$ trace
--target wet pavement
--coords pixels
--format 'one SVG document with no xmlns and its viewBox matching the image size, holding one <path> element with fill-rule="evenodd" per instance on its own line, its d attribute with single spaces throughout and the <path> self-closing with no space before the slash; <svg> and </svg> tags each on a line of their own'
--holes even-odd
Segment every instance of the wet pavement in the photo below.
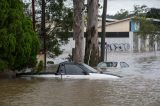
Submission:
<svg viewBox="0 0 160 106">
<path fill-rule="evenodd" d="M 152 53 L 125 53 L 117 54 L 119 53 L 108 54 L 108 60 L 122 60 L 127 62 L 131 66 L 127 69 L 121 70 L 117 70 L 110 73 L 122 76 L 123 77 L 119 79 L 109 80 L 64 80 L 46 79 L 35 79 L 31 78 L 25 79 L 20 78 L 14 79 L 10 79 L 0 80 L 0 106 L 159 106 L 160 104 L 160 52 Z"/>
</svg>

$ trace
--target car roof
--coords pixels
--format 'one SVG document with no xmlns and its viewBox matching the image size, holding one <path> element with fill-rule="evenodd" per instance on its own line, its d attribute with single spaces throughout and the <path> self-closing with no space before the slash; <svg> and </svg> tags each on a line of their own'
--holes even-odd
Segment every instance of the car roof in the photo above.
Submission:
<svg viewBox="0 0 160 106">
<path fill-rule="evenodd" d="M 67 62 L 63 62 L 58 65 L 60 66 L 61 65 L 65 65 L 69 64 L 73 65 L 77 65 L 81 66 L 82 69 L 90 73 L 93 72 L 97 72 L 97 70 L 91 67 L 84 63 L 71 62 L 65 61 Z M 86 67 L 86 65 L 87 65 L 87 66 Z M 89 69 L 89 67 L 90 67 L 90 68 Z"/>
<path fill-rule="evenodd" d="M 113 62 L 111 63 L 115 62 L 119 63 L 119 61 L 108 61 L 106 62 L 99 62 L 102 63 L 110 63 Z"/>
<path fill-rule="evenodd" d="M 65 64 L 77 64 L 78 65 L 83 63 L 72 62 L 66 61 L 64 62 L 62 62 L 58 65 Z"/>
<path fill-rule="evenodd" d="M 124 61 L 106 61 L 102 62 L 98 62 L 101 63 L 107 63 L 114 62 L 121 63 L 119 62 L 123 62 L 127 63 Z"/>
</svg>

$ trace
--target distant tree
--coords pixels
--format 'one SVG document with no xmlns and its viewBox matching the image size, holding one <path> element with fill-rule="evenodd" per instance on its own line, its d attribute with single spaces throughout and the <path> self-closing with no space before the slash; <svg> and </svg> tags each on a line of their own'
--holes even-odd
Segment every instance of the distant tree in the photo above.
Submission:
<svg viewBox="0 0 160 106">
<path fill-rule="evenodd" d="M 46 15 L 48 14 L 50 18 L 50 20 L 48 17 L 48 20 L 46 22 L 49 24 L 47 28 L 47 50 L 48 50 L 52 52 L 56 55 L 58 55 L 62 53 L 62 52 L 59 47 L 60 47 L 61 43 L 62 42 L 66 42 L 67 44 L 68 40 L 68 37 L 72 36 L 71 35 L 71 33 L 70 33 L 73 27 L 73 9 L 65 6 L 64 3 L 65 0 L 50 0 L 50 5 L 46 6 L 47 10 Z"/>
<path fill-rule="evenodd" d="M 160 40 L 159 38 L 160 32 L 160 26 L 157 22 L 153 22 L 155 21 L 151 18 L 152 15 L 147 11 L 151 10 L 146 6 L 138 6 L 136 7 L 135 8 L 134 13 L 135 17 L 134 18 L 135 22 L 139 23 L 140 26 L 138 32 L 137 30 L 137 35 L 142 36 L 144 38 L 146 38 L 147 36 L 151 37 L 149 38 L 152 39 L 152 43 L 153 42 L 157 40 Z M 150 19 L 147 18 L 150 16 Z"/>
<path fill-rule="evenodd" d="M 115 15 L 111 16 L 108 16 L 113 18 L 116 19 L 120 19 L 118 20 L 123 19 L 136 16 L 139 15 L 137 16 L 142 16 L 146 15 L 147 11 L 148 13 L 149 8 L 145 5 L 139 6 L 141 5 L 134 5 L 134 10 L 129 12 L 129 11 L 124 9 L 120 9 Z"/>
<path fill-rule="evenodd" d="M 114 16 L 115 19 L 120 19 L 118 20 L 123 19 L 130 17 L 129 16 L 129 12 L 127 10 L 123 9 L 121 9 L 121 10 L 117 12 Z"/>
<path fill-rule="evenodd" d="M 151 8 L 147 13 L 146 17 L 149 18 L 151 18 L 160 19 L 160 9 L 155 8 Z"/>
<path fill-rule="evenodd" d="M 65 42 L 66 44 L 68 40 L 68 39 L 71 35 L 69 32 L 72 30 L 73 26 L 73 9 L 65 6 L 63 2 L 67 0 L 46 0 L 46 10 L 45 14 L 46 24 L 46 42 L 47 50 L 57 55 L 61 54 L 62 52 L 59 47 L 60 47 L 61 43 Z M 36 14 L 36 22 L 37 20 L 36 27 L 37 31 L 40 35 L 40 26 L 42 26 L 38 23 L 40 23 L 41 9 L 41 0 L 37 0 L 35 3 L 36 7 L 37 8 L 35 12 Z M 25 7 L 25 14 L 26 12 L 31 19 L 31 12 L 29 6 L 30 8 L 31 3 L 27 3 Z M 41 48 L 43 48 L 43 44 L 41 41 Z M 41 39 L 43 39 L 42 36 Z"/>
<path fill-rule="evenodd" d="M 36 64 L 36 56 L 39 50 L 39 42 L 37 36 L 37 34 L 33 31 L 32 27 L 32 23 L 30 19 L 25 16 L 23 10 L 23 5 L 21 1 L 22 0 L 1 0 L 0 7 L 0 11 L 1 15 L 0 16 L 0 70 L 7 70 L 5 69 L 12 70 L 20 70 L 26 67 L 34 67 Z"/>
<path fill-rule="evenodd" d="M 154 24 L 152 20 L 147 20 L 147 18 L 145 17 L 136 17 L 133 19 L 135 19 L 137 23 L 139 23 L 140 26 L 138 31 L 137 34 L 142 36 L 145 37 L 148 35 L 154 36 L 155 37 L 158 32 L 157 33 L 158 29 L 157 31 L 157 26 L 155 25 Z"/>
<path fill-rule="evenodd" d="M 99 6 L 98 4 L 99 0 L 87 0 L 87 6 L 88 4 L 87 13 L 88 17 L 87 24 L 86 39 L 85 54 L 85 61 L 84 59 L 85 63 L 86 63 L 92 66 L 96 66 L 99 61 L 99 50 L 98 39 L 97 24 L 98 18 L 97 20 L 98 16 L 97 18 L 98 14 L 98 6 Z"/>
<path fill-rule="evenodd" d="M 142 17 L 146 16 L 146 14 L 149 10 L 149 8 L 145 5 L 139 6 L 141 5 L 134 5 L 134 10 L 132 12 L 133 15 L 136 16 Z"/>
</svg>

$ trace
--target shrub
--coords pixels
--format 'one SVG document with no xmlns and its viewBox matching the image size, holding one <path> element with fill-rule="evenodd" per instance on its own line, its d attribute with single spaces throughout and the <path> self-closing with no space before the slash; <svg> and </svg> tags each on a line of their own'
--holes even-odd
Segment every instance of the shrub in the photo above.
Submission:
<svg viewBox="0 0 160 106">
<path fill-rule="evenodd" d="M 43 70 L 43 61 L 41 60 L 38 64 L 37 68 L 37 72 L 39 72 Z"/>
<path fill-rule="evenodd" d="M 47 61 L 47 64 L 54 64 L 54 62 L 52 61 Z"/>
</svg>

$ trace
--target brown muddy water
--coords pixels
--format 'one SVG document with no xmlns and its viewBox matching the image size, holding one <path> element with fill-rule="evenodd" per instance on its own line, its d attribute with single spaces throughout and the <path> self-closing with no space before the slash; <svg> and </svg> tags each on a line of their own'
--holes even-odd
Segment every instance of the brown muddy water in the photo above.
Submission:
<svg viewBox="0 0 160 106">
<path fill-rule="evenodd" d="M 126 60 L 130 64 L 130 68 L 122 70 L 118 70 L 113 72 L 108 72 L 122 76 L 123 77 L 119 79 L 109 80 L 66 80 L 44 79 L 27 78 L 7 79 L 0 80 L 0 106 L 160 106 L 160 57 L 160 53 L 144 53 L 138 54 L 134 53 L 129 55 L 123 54 L 118 54 L 120 59 Z M 113 59 L 116 54 L 112 55 Z"/>
</svg>

